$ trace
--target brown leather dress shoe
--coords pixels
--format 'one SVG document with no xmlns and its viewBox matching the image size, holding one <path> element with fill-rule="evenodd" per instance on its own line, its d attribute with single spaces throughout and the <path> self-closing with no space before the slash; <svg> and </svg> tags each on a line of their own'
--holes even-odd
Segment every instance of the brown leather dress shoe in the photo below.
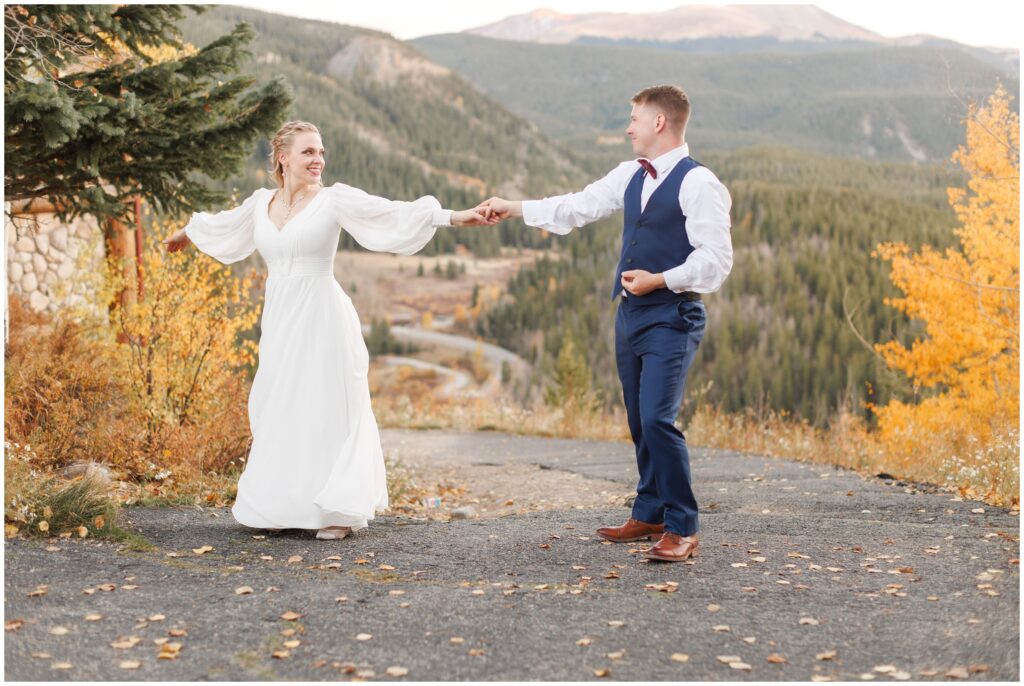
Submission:
<svg viewBox="0 0 1024 686">
<path fill-rule="evenodd" d="M 642 553 L 645 558 L 662 561 L 675 562 L 684 561 L 697 554 L 699 540 L 696 534 L 685 537 L 672 532 L 665 532 L 659 540 L 653 546 Z"/>
<path fill-rule="evenodd" d="M 627 523 L 619 527 L 603 527 L 596 530 L 597 535 L 606 540 L 617 542 L 628 542 L 646 539 L 655 539 L 664 532 L 664 524 L 653 524 L 630 518 Z"/>
</svg>

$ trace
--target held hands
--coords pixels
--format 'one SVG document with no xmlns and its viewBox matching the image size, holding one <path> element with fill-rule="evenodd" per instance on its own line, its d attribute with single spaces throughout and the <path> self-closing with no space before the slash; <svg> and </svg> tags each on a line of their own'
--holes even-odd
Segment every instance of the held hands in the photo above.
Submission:
<svg viewBox="0 0 1024 686">
<path fill-rule="evenodd" d="M 458 211 L 452 211 L 451 218 L 451 224 L 456 227 L 475 226 L 484 226 L 497 224 L 499 220 L 495 218 L 488 218 L 484 213 L 483 204 L 473 209 Z"/>
<path fill-rule="evenodd" d="M 653 274 L 644 270 L 635 270 L 623 271 L 621 279 L 621 285 L 630 295 L 642 296 L 658 289 L 667 287 L 663 274 Z"/>
<path fill-rule="evenodd" d="M 497 197 L 493 197 L 481 203 L 478 208 L 483 210 L 484 216 L 488 218 L 495 217 L 499 220 L 503 220 L 512 217 L 522 217 L 522 201 L 510 201 Z"/>
<path fill-rule="evenodd" d="M 478 226 L 493 225 L 510 217 L 522 217 L 522 201 L 510 201 L 496 197 L 492 197 L 471 210 L 453 211 L 451 221 L 453 226 Z"/>
<path fill-rule="evenodd" d="M 186 248 L 191 242 L 183 228 L 173 234 L 162 242 L 166 247 L 168 252 L 177 252 Z"/>
</svg>

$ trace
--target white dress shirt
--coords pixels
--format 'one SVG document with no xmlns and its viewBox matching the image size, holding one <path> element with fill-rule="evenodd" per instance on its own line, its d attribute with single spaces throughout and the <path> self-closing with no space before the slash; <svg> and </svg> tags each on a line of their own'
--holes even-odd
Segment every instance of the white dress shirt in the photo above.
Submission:
<svg viewBox="0 0 1024 686">
<path fill-rule="evenodd" d="M 666 286 L 674 292 L 692 291 L 711 294 L 719 289 L 732 268 L 733 258 L 730 227 L 731 198 L 726 188 L 709 169 L 700 165 L 687 173 L 680 186 L 679 195 L 680 208 L 686 219 L 686 234 L 694 250 L 682 264 L 664 272 Z M 522 203 L 523 219 L 526 224 L 565 236 L 576 228 L 608 216 L 623 208 L 626 188 L 639 167 L 638 160 L 622 162 L 604 177 L 590 184 L 581 191 Z M 679 161 L 690 154 L 686 143 L 650 161 L 657 173 L 657 179 L 645 174 L 641 194 L 641 212 L 651 195 Z"/>
</svg>

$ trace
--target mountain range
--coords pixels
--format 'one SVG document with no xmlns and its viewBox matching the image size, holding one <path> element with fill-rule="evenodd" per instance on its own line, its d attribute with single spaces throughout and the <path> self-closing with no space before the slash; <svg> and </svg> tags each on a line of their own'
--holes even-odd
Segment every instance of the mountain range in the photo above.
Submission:
<svg viewBox="0 0 1024 686">
<path fill-rule="evenodd" d="M 612 158 L 631 155 L 624 134 L 633 93 L 657 83 L 675 83 L 687 91 L 693 108 L 686 136 L 702 149 L 735 149 L 756 145 L 780 145 L 839 156 L 924 162 L 944 162 L 961 141 L 969 101 L 985 99 L 1001 82 L 1011 93 L 1018 89 L 1018 79 L 960 49 L 923 46 L 895 47 L 864 44 L 868 47 L 797 52 L 761 50 L 709 50 L 687 52 L 650 45 L 513 42 L 464 33 L 426 36 L 411 43 L 430 59 L 457 72 L 512 111 L 539 126 L 548 135 L 576 149 L 603 150 Z"/>
<path fill-rule="evenodd" d="M 569 14 L 541 8 L 528 13 L 514 15 L 486 25 L 467 29 L 463 33 L 498 39 L 540 43 L 609 42 L 666 46 L 684 50 L 706 49 L 730 51 L 767 49 L 797 51 L 873 46 L 928 46 L 958 47 L 995 66 L 1001 66 L 1013 74 L 1019 74 L 1019 51 L 1009 48 L 965 46 L 949 40 L 921 34 L 890 38 L 851 23 L 813 5 L 781 5 L 686 5 L 666 11 L 646 13 L 609 12 Z"/>
</svg>

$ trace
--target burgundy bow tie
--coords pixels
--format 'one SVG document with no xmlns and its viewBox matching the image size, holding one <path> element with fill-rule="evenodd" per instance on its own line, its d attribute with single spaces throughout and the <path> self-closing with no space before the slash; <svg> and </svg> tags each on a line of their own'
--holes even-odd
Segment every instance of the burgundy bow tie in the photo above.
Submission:
<svg viewBox="0 0 1024 686">
<path fill-rule="evenodd" d="M 645 159 L 639 159 L 638 161 L 645 171 L 650 175 L 652 179 L 657 179 L 657 172 L 653 165 L 649 161 Z"/>
</svg>

